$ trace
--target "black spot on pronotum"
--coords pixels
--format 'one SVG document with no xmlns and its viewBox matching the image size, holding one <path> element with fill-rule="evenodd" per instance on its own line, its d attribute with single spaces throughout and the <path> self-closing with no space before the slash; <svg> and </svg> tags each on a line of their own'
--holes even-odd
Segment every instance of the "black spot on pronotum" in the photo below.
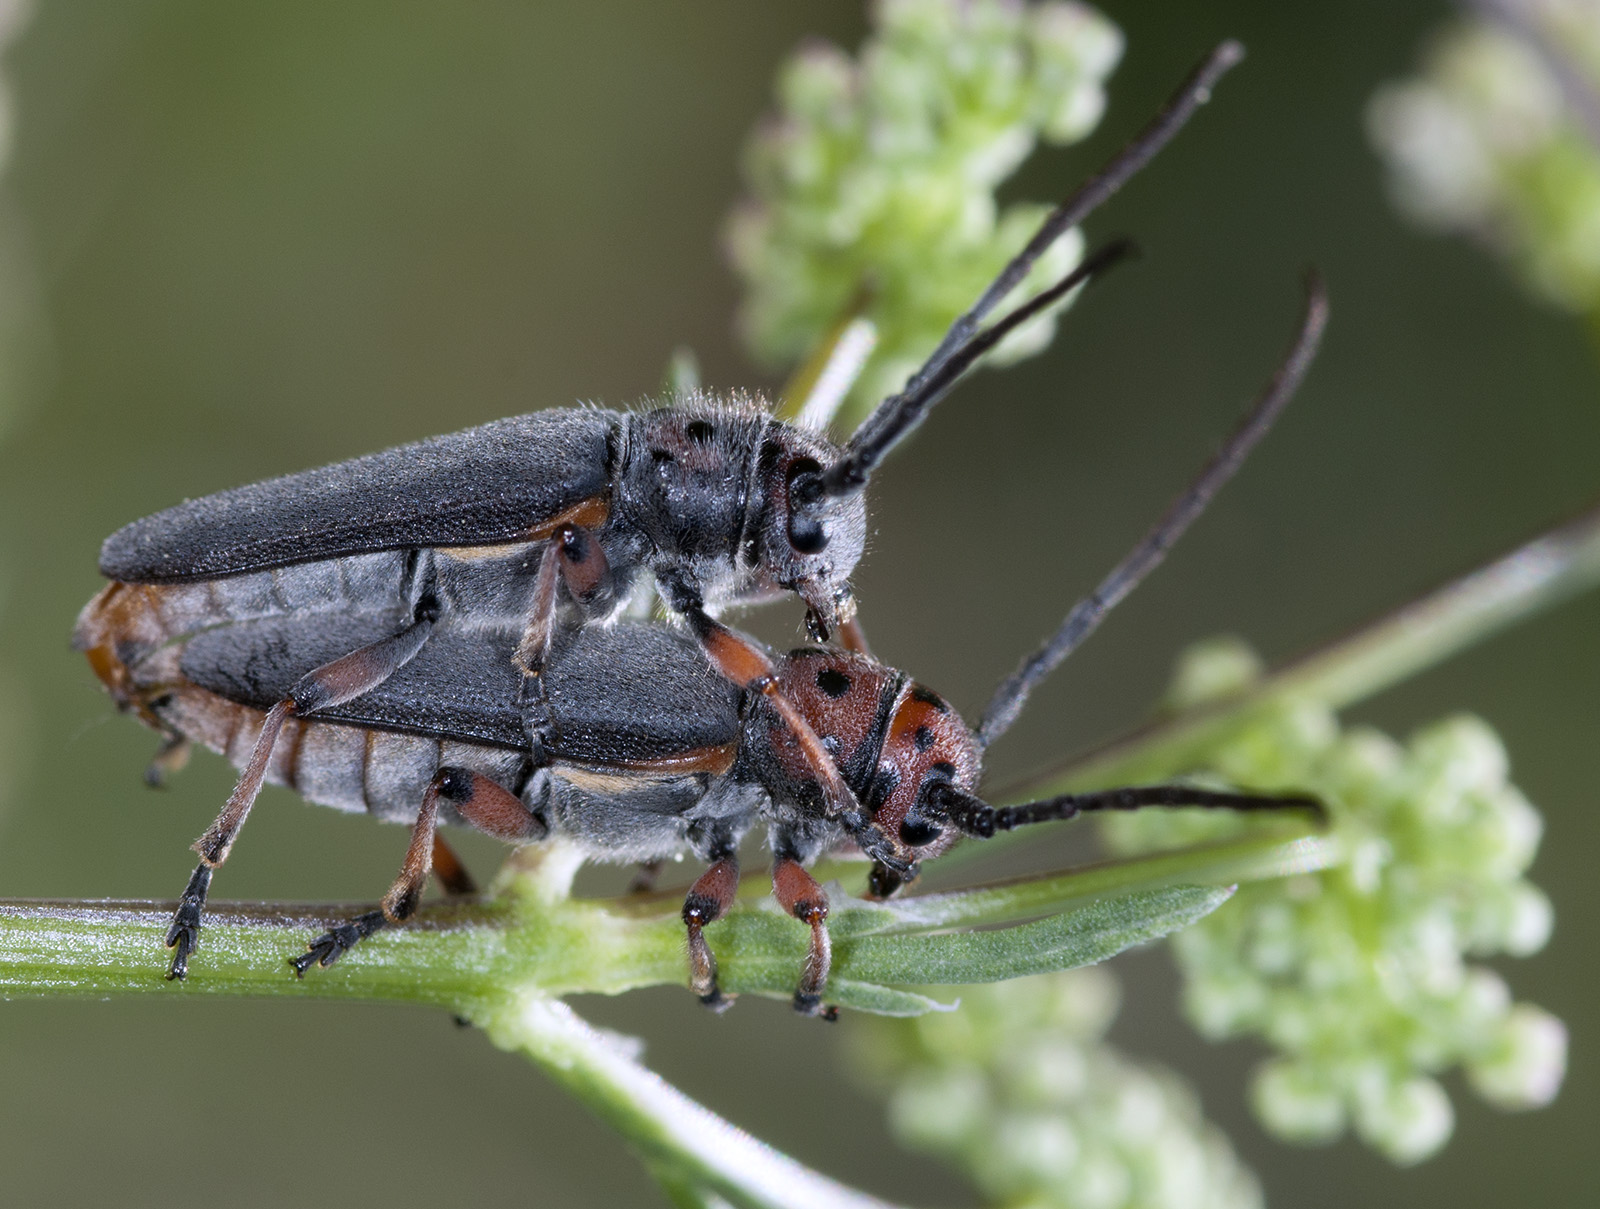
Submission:
<svg viewBox="0 0 1600 1209">
<path fill-rule="evenodd" d="M 949 712 L 950 707 L 939 695 L 920 685 L 913 685 L 910 691 L 911 699 L 934 708 L 938 712 L 942 714 Z"/>
<path fill-rule="evenodd" d="M 849 676 L 833 668 L 822 668 L 817 675 L 817 685 L 830 698 L 837 699 L 846 695 L 852 689 L 852 682 Z"/>
<path fill-rule="evenodd" d="M 926 752 L 931 748 L 935 740 L 934 732 L 928 726 L 918 726 L 913 733 L 913 742 L 917 752 Z"/>
</svg>

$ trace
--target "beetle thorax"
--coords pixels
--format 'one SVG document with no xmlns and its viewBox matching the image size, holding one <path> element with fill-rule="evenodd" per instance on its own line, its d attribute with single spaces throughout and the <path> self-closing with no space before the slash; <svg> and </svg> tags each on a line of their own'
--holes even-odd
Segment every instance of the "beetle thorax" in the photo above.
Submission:
<svg viewBox="0 0 1600 1209">
<path fill-rule="evenodd" d="M 773 419 L 764 406 L 748 396 L 695 396 L 678 405 L 628 417 L 618 478 L 615 522 L 641 538 L 641 556 L 658 576 L 685 585 L 709 605 L 796 591 L 827 626 L 834 622 L 865 541 L 865 508 L 859 494 L 813 502 L 799 531 L 792 526 L 791 487 L 795 480 L 833 461 L 839 450 L 823 438 Z"/>
</svg>

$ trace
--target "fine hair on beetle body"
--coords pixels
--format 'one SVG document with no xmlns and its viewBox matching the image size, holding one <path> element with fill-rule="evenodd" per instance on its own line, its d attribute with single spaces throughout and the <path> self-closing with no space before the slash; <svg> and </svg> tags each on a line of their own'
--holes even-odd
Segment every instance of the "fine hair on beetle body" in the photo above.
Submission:
<svg viewBox="0 0 1600 1209">
<path fill-rule="evenodd" d="M 870 860 L 869 892 L 892 895 L 956 841 L 1094 811 L 1160 806 L 1321 812 L 1319 802 L 1302 795 L 1229 792 L 1174 785 L 1124 787 L 996 808 L 979 795 L 984 753 L 1012 724 L 1032 691 L 1163 558 L 1270 427 L 1307 372 L 1327 319 L 1323 289 L 1312 276 L 1304 316 L 1287 354 L 1238 427 L 1156 525 L 999 689 L 972 730 L 939 695 L 861 652 L 817 645 L 778 655 L 723 627 L 695 635 L 660 622 L 558 626 L 550 635 L 538 698 L 529 698 L 513 652 L 522 639 L 517 626 L 461 626 L 442 616 L 427 642 L 378 682 L 365 685 L 349 654 L 393 643 L 394 610 L 353 611 L 334 620 L 292 615 L 241 620 L 158 645 L 132 637 L 147 618 L 136 596 L 93 613 L 100 673 L 119 701 L 172 739 L 193 739 L 225 753 L 243 769 L 240 786 L 275 779 L 316 801 L 413 825 L 402 869 L 379 907 L 316 938 L 293 963 L 298 974 L 331 963 L 367 936 L 413 917 L 430 871 L 456 893 L 472 884 L 436 831 L 441 822 L 464 823 L 515 845 L 562 836 L 592 859 L 648 863 L 689 852 L 710 867 L 690 886 L 684 905 L 690 988 L 711 1008 L 727 1004 L 704 928 L 730 910 L 737 892 L 739 844 L 758 823 L 766 826 L 775 898 L 811 932 L 793 1003 L 806 1014 L 832 1016 L 825 998 L 831 960 L 827 894 L 805 868 L 824 854 L 857 854 Z M 199 844 L 203 857 L 174 924 L 179 958 L 197 945 L 202 897 L 244 819 L 229 805 Z M 269 730 L 285 742 L 261 744 Z"/>
<path fill-rule="evenodd" d="M 514 629 L 518 639 L 505 654 L 520 680 L 515 696 L 536 763 L 555 737 L 545 668 L 558 634 L 585 623 L 614 620 L 637 585 L 651 581 L 714 669 L 736 689 L 760 692 L 812 771 L 828 820 L 850 820 L 853 839 L 869 852 L 892 842 L 872 823 L 761 647 L 716 620 L 716 610 L 792 591 L 805 602 L 812 636 L 865 652 L 848 583 L 867 536 L 864 490 L 877 466 L 974 365 L 1018 327 L 1065 300 L 1131 250 L 1127 241 L 1112 240 L 1027 301 L 1002 309 L 1046 250 L 1126 183 L 1179 131 L 1244 52 L 1226 41 L 1200 63 L 1151 122 L 1098 172 L 1057 206 L 898 393 L 882 401 L 843 444 L 776 418 L 752 396 L 691 396 L 652 410 L 627 413 L 589 407 L 541 411 L 192 500 L 127 525 L 105 540 L 99 568 L 112 581 L 81 614 L 73 641 L 109 685 L 162 645 L 253 619 L 293 619 L 335 630 L 334 620 L 353 614 L 388 616 L 388 630 L 369 632 L 294 682 L 267 708 L 233 794 L 195 847 L 200 857 L 169 930 L 170 977 L 182 978 L 197 939 L 213 871 L 224 860 L 292 725 L 372 693 L 449 631 Z M 151 768 L 153 777 L 183 757 L 176 735 Z"/>
</svg>

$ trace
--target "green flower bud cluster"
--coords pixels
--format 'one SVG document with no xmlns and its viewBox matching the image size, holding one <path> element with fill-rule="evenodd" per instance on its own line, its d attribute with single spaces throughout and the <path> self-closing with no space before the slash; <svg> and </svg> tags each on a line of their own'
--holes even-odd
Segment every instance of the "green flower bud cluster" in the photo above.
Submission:
<svg viewBox="0 0 1600 1209">
<path fill-rule="evenodd" d="M 1118 1008 L 1118 983 L 1103 967 L 1090 968 L 963 989 L 959 1010 L 905 1019 L 851 1016 L 855 1066 L 888 1090 L 891 1127 L 906 1145 L 938 1156 L 965 1171 L 991 1203 L 1017 1209 L 1251 1209 L 1263 1203 L 1254 1176 L 1239 1163 L 1223 1134 L 1203 1121 L 1192 1092 L 1172 1072 L 1130 1061 L 1102 1040 Z"/>
<path fill-rule="evenodd" d="M 1080 140 L 1096 125 L 1105 105 L 1104 80 L 1122 55 L 1122 36 L 1106 18 L 1078 2 L 1003 0 L 878 0 L 874 32 L 855 59 L 827 43 L 803 47 L 780 73 L 780 113 L 752 137 L 744 168 L 750 194 L 730 219 L 726 245 L 747 289 L 739 320 L 748 347 L 765 362 L 789 365 L 812 352 L 841 320 L 863 314 L 877 328 L 878 346 L 851 398 L 860 409 L 895 391 L 1038 225 L 1050 207 L 1021 203 L 1000 210 L 993 193 L 1043 140 L 1058 145 Z M 1070 231 L 1038 264 L 1015 296 L 1028 297 L 1067 272 L 1082 255 L 1082 235 Z M 1045 314 L 1011 334 L 991 360 L 1017 359 L 1043 349 L 1054 335 L 1054 317 Z"/>
<path fill-rule="evenodd" d="M 1326 802 L 1341 860 L 1324 872 L 1244 885 L 1229 904 L 1174 938 L 1189 1017 L 1202 1034 L 1217 1039 L 1255 1033 L 1277 1052 L 1256 1074 L 1252 1094 L 1257 1115 L 1275 1134 L 1302 1141 L 1332 1140 L 1348 1127 L 1396 1162 L 1418 1162 L 1442 1146 L 1454 1126 L 1451 1103 L 1433 1075 L 1460 1064 L 1480 1096 L 1503 1108 L 1540 1107 L 1555 1096 L 1564 1075 L 1566 1038 L 1561 1022 L 1534 1005 L 1515 1004 L 1502 977 L 1465 959 L 1501 953 L 1524 956 L 1543 947 L 1553 922 L 1550 902 L 1523 874 L 1535 854 L 1543 827 L 1539 814 L 1507 779 L 1507 756 L 1495 733 L 1481 720 L 1460 715 L 1429 726 L 1404 745 L 1368 728 L 1342 729 L 1331 711 L 1312 702 L 1277 708 L 1213 751 L 1205 772 L 1228 784 L 1256 789 L 1309 791 Z M 1217 812 L 1150 811 L 1106 820 L 1110 843 L 1122 852 L 1201 841 L 1225 829 L 1262 824 Z M 1185 707 L 1242 687 L 1260 671 L 1253 656 L 1237 642 L 1221 641 L 1196 646 L 1182 661 L 1169 703 Z"/>
<path fill-rule="evenodd" d="M 1371 138 L 1390 163 L 1393 195 L 1401 208 L 1430 226 L 1472 233 L 1505 254 L 1534 291 L 1557 304 L 1586 313 L 1600 310 L 1600 152 L 1593 123 L 1600 119 L 1600 0 L 1521 0 L 1518 7 L 1528 23 L 1523 31 L 1477 21 L 1459 22 L 1442 31 L 1426 54 L 1420 78 L 1382 88 L 1373 99 L 1367 117 Z M 1589 93 L 1588 115 L 1575 112 L 1574 89 Z"/>
</svg>

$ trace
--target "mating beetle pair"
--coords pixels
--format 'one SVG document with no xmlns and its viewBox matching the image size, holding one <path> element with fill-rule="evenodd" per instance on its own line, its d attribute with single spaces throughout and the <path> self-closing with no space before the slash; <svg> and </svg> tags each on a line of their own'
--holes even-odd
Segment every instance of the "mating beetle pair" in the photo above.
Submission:
<svg viewBox="0 0 1600 1209">
<path fill-rule="evenodd" d="M 823 852 L 853 846 L 874 861 L 873 889 L 888 894 L 955 838 L 1099 805 L 1186 801 L 1234 806 L 1304 802 L 1158 787 L 1085 803 L 1064 799 L 996 812 L 975 797 L 980 750 L 1008 726 L 1029 690 L 1162 555 L 1293 392 L 1322 326 L 1316 301 L 1291 356 L 1247 424 L 1158 529 L 1005 687 L 974 737 L 938 699 L 858 651 L 808 650 L 777 659 L 712 618 L 711 609 L 791 589 L 805 599 L 816 636 L 838 630 L 859 649 L 847 584 L 866 533 L 861 490 L 880 459 L 987 349 L 1119 254 L 1118 244 L 987 328 L 978 328 L 1053 240 L 1118 187 L 1178 129 L 1239 52 L 1229 43 L 1206 60 L 1147 132 L 1056 211 L 899 394 L 885 401 L 842 449 L 748 407 L 699 402 L 637 415 L 589 411 L 542 412 L 188 503 L 127 527 L 107 541 L 100 566 L 115 581 L 84 612 L 75 638 L 118 699 L 177 742 L 190 737 L 227 752 L 244 770 L 233 796 L 197 846 L 202 858 L 173 919 L 171 977 L 182 977 L 197 940 L 206 893 L 265 778 L 287 779 L 311 799 L 416 821 L 412 846 L 383 910 L 319 939 L 298 967 L 331 960 L 365 933 L 411 915 L 436 851 L 436 821 L 464 821 L 515 843 L 567 833 L 598 858 L 648 860 L 687 849 L 713 863 L 686 901 L 693 987 L 715 1003 L 715 968 L 699 930 L 732 902 L 736 842 L 759 816 L 771 822 L 778 899 L 812 927 L 812 950 L 796 1003 L 816 1011 L 827 973 L 826 900 L 803 866 Z M 658 625 L 603 627 L 647 571 L 694 638 Z"/>
</svg>

